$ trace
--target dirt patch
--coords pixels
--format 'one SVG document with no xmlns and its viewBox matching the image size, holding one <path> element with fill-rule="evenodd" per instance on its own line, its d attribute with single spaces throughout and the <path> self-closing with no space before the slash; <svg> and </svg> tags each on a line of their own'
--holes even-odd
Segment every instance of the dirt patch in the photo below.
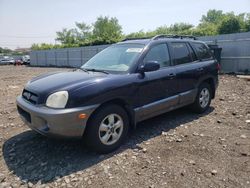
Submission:
<svg viewBox="0 0 250 188">
<path fill-rule="evenodd" d="M 131 133 L 125 144 L 118 151 L 105 155 L 99 155 L 89 152 L 82 146 L 81 141 L 63 140 L 55 140 L 44 137 L 32 131 L 24 125 L 17 114 L 15 102 L 16 96 L 20 94 L 26 82 L 33 77 L 46 72 L 67 69 L 49 68 L 40 68 L 5 66 L 0 66 L 0 145 L 1 149 L 0 158 L 0 187 L 113 187 L 243 187 L 250 187 L 250 83 L 247 79 L 243 79 L 232 76 L 220 76 L 220 84 L 210 109 L 205 114 L 199 115 L 191 113 L 188 109 L 182 109 L 171 112 L 140 123 L 137 129 Z"/>
</svg>

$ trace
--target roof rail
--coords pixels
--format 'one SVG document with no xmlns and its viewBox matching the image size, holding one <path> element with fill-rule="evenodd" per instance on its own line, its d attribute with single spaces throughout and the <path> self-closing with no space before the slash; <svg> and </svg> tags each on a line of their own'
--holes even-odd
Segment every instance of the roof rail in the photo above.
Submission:
<svg viewBox="0 0 250 188">
<path fill-rule="evenodd" d="M 151 39 L 151 37 L 137 37 L 133 38 L 126 38 L 121 41 L 135 40 L 146 39 Z"/>
<path fill-rule="evenodd" d="M 180 39 L 189 38 L 194 40 L 198 39 L 194 36 L 190 35 L 172 35 L 160 34 L 162 35 L 157 35 L 152 38 L 152 40 L 156 40 L 162 38 L 176 38 Z"/>
<path fill-rule="evenodd" d="M 157 40 L 163 38 L 175 38 L 180 39 L 189 38 L 194 40 L 198 40 L 197 39 L 195 36 L 189 35 L 181 35 L 165 34 L 159 34 L 161 35 L 157 35 L 153 37 L 142 37 L 128 38 L 124 38 L 126 39 L 122 40 L 123 43 L 123 41 L 134 40 L 149 39 L 153 40 Z"/>
</svg>

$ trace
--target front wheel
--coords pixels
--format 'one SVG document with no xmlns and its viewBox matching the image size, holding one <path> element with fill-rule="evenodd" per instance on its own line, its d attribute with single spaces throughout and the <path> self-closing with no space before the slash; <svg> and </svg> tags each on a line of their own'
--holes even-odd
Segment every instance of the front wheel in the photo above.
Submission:
<svg viewBox="0 0 250 188">
<path fill-rule="evenodd" d="M 198 113 L 202 113 L 206 111 L 209 107 L 211 102 L 211 88 L 209 84 L 207 83 L 203 83 L 199 86 L 197 95 L 195 101 L 192 106 L 191 106 L 194 111 Z"/>
<path fill-rule="evenodd" d="M 85 143 L 89 148 L 90 149 L 99 153 L 107 153 L 112 151 L 118 148 L 124 140 L 128 132 L 129 123 L 128 116 L 125 110 L 121 107 L 117 105 L 110 104 L 110 105 L 105 106 L 97 110 L 90 119 L 87 126 L 86 131 L 83 137 L 85 142 Z"/>
</svg>

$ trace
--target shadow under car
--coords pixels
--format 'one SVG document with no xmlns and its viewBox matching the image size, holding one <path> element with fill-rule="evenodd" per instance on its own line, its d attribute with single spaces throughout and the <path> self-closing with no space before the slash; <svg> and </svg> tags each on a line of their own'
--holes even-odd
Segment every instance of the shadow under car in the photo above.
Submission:
<svg viewBox="0 0 250 188">
<path fill-rule="evenodd" d="M 162 131 L 166 132 L 179 126 L 185 123 L 190 122 L 212 112 L 215 108 L 211 107 L 204 114 L 195 114 L 189 111 L 184 108 L 170 112 L 164 114 L 142 122 L 138 124 L 137 129 L 129 134 L 129 137 L 123 145 L 117 150 L 111 153 L 101 156 L 93 152 L 88 151 L 82 144 L 81 140 L 58 140 L 45 137 L 33 131 L 25 131 L 9 139 L 5 142 L 2 150 L 5 161 L 10 171 L 11 171 L 22 180 L 25 180 L 34 183 L 40 181 L 43 183 L 54 181 L 56 177 L 62 177 L 88 168 L 127 149 L 132 148 L 132 149 L 138 147 L 137 145 L 154 137 L 161 135 Z"/>
</svg>

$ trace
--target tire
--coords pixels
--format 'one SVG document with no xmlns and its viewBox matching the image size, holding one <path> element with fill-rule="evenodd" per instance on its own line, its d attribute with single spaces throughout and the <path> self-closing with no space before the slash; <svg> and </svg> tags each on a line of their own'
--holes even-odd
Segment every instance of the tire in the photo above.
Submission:
<svg viewBox="0 0 250 188">
<path fill-rule="evenodd" d="M 211 97 L 212 93 L 211 92 L 211 88 L 209 84 L 205 82 L 204 82 L 199 86 L 197 95 L 195 101 L 191 106 L 192 110 L 197 113 L 202 113 L 206 111 L 209 107 L 211 102 Z"/>
<path fill-rule="evenodd" d="M 118 148 L 122 143 L 125 139 L 127 135 L 129 127 L 129 119 L 127 114 L 125 110 L 121 107 L 117 105 L 113 104 L 109 104 L 99 109 L 91 116 L 89 121 L 88 122 L 83 138 L 85 144 L 89 149 L 98 153 L 108 153 Z"/>
</svg>

